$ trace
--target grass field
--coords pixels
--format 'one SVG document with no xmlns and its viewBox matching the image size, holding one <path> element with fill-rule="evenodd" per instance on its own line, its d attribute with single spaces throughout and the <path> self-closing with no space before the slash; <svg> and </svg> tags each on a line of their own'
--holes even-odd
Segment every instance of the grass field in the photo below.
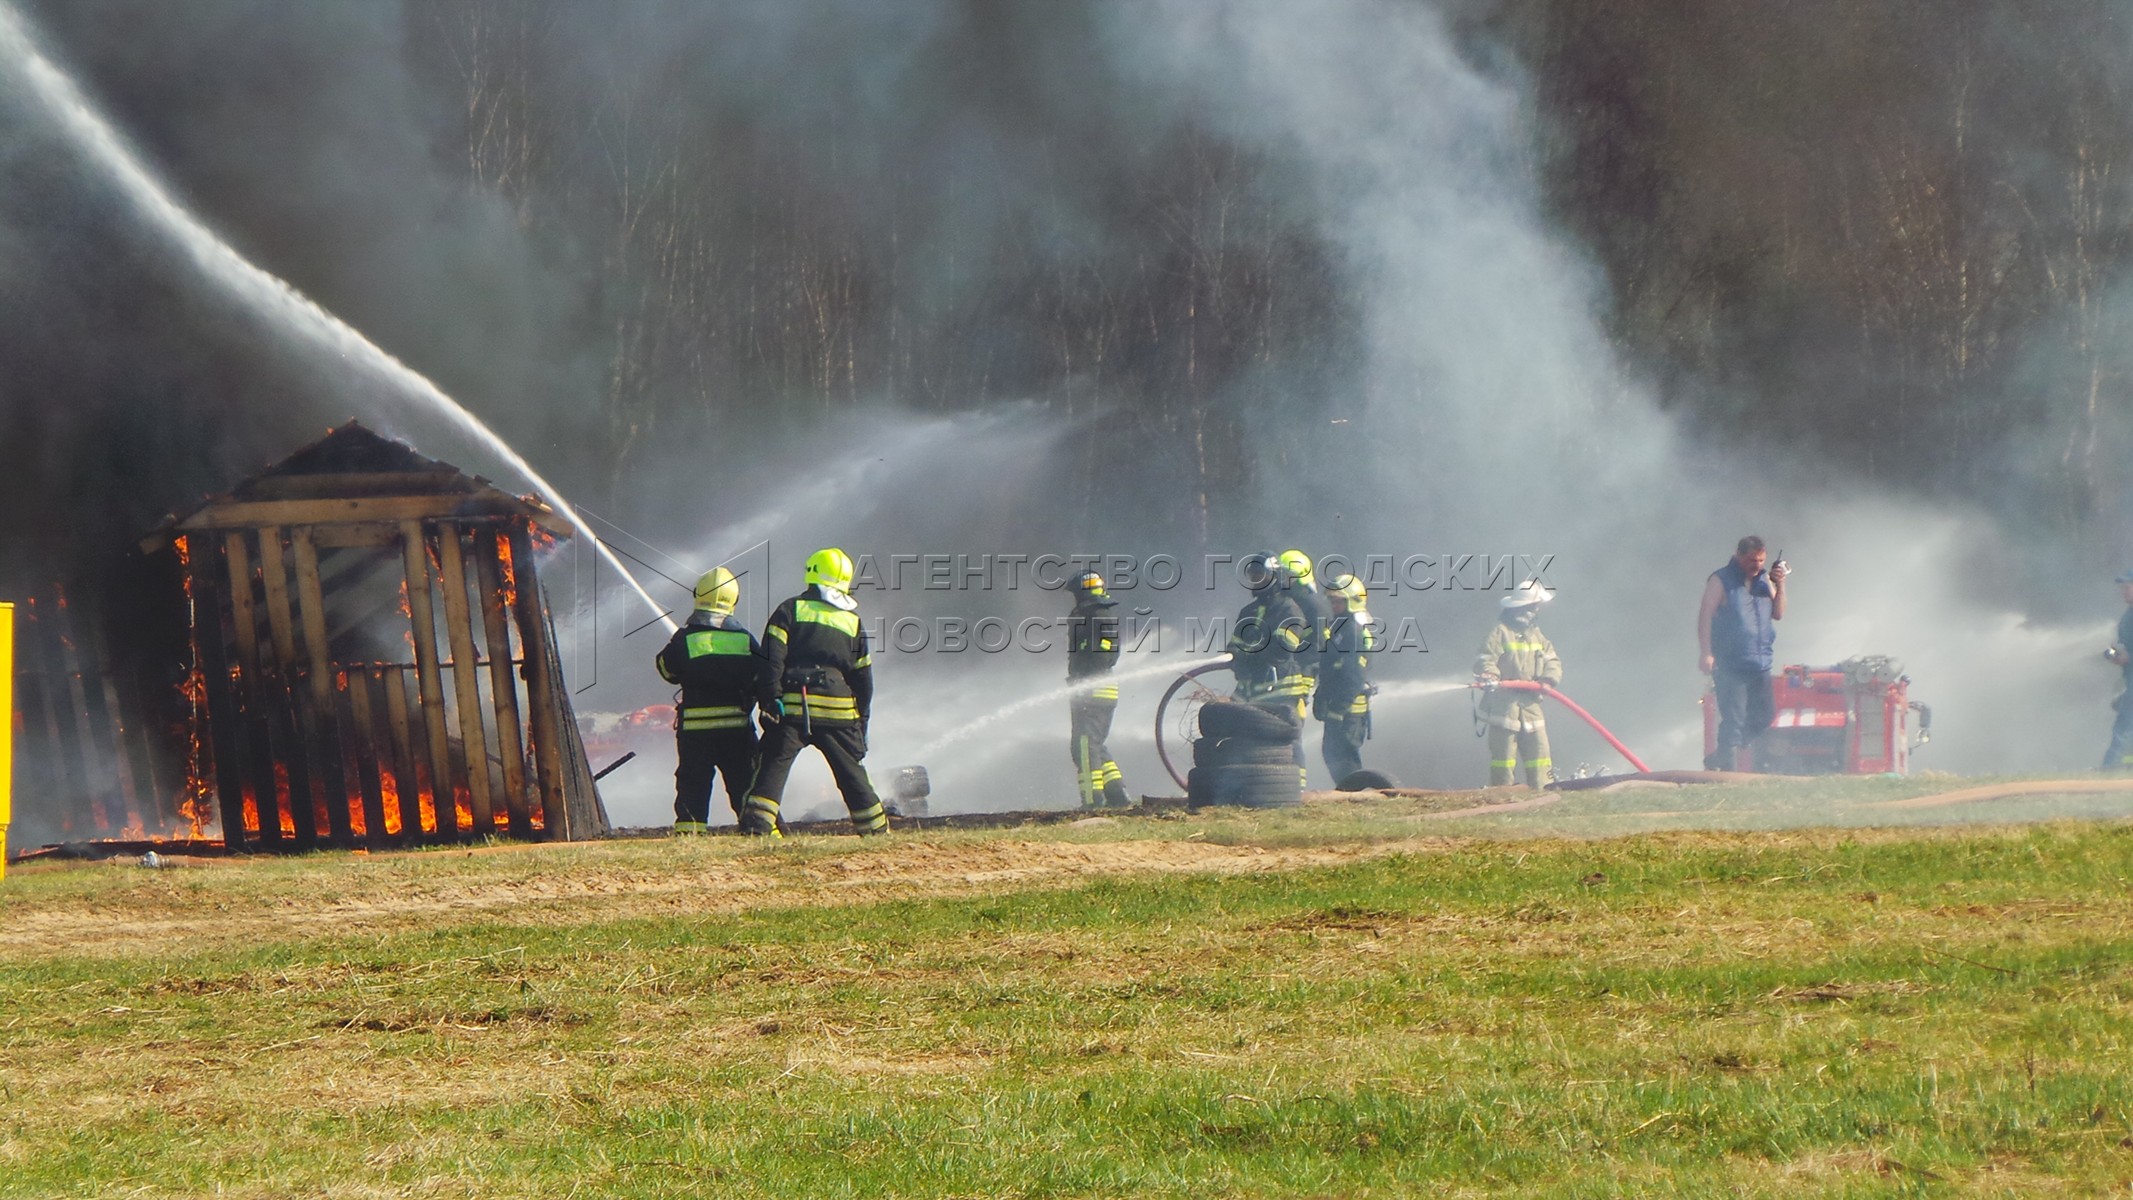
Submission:
<svg viewBox="0 0 2133 1200">
<path fill-rule="evenodd" d="M 1292 814 L 1186 813 L 1000 831 L 799 839 L 774 848 L 730 838 L 209 862 L 158 871 L 114 863 L 18 865 L 0 888 L 0 1196 L 1125 1196 L 2095 1195 L 2133 1188 L 2133 831 L 2122 795 L 1966 806 L 1960 813 L 1863 807 L 1934 790 L 1916 779 L 1573 796 L 1543 811 L 1444 821 L 1423 800 L 1331 801 Z M 2040 812 L 2088 814 L 2031 825 L 1923 826 L 1959 815 L 2005 821 Z"/>
</svg>

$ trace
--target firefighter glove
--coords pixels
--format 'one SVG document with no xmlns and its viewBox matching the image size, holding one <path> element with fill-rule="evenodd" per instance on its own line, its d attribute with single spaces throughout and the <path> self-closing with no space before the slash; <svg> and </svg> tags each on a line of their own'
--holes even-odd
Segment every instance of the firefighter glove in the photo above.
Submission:
<svg viewBox="0 0 2133 1200">
<path fill-rule="evenodd" d="M 778 722 L 783 718 L 785 711 L 781 697 L 773 696 L 760 700 L 760 710 L 765 721 L 772 722 Z"/>
</svg>

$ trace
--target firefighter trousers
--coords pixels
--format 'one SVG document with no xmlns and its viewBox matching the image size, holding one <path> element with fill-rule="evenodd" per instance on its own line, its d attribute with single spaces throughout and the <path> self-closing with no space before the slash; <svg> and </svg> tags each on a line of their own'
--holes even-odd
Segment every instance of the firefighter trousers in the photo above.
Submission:
<svg viewBox="0 0 2133 1200">
<path fill-rule="evenodd" d="M 1368 737 L 1369 715 L 1365 713 L 1329 717 L 1323 720 L 1322 755 L 1336 787 L 1350 775 L 1362 769 L 1361 747 Z"/>
<path fill-rule="evenodd" d="M 855 722 L 814 721 L 811 734 L 798 718 L 790 715 L 766 728 L 762 738 L 758 768 L 745 805 L 742 821 L 743 832 L 767 833 L 777 827 L 783 791 L 800 750 L 811 745 L 821 752 L 850 814 L 855 831 L 861 835 L 887 832 L 887 816 L 862 764 L 867 749 L 860 726 Z"/>
<path fill-rule="evenodd" d="M 1488 725 L 1488 747 L 1490 755 L 1489 786 L 1505 786 L 1513 783 L 1518 775 L 1522 775 L 1527 786 L 1540 787 L 1554 780 L 1550 749 L 1544 722 L 1530 722 L 1530 729 L 1514 730 L 1495 724 Z"/>
<path fill-rule="evenodd" d="M 728 801 L 737 819 L 741 816 L 747 793 L 756 771 L 757 739 L 751 728 L 680 732 L 676 734 L 677 755 L 675 811 L 676 828 L 709 824 L 710 801 L 716 776 L 723 776 Z"/>
<path fill-rule="evenodd" d="M 1070 701 L 1070 754 L 1076 766 L 1078 791 L 1082 807 L 1100 807 L 1106 802 L 1106 792 L 1122 791 L 1122 776 L 1106 745 L 1117 703 L 1115 697 L 1100 695 L 1075 695 Z"/>
<path fill-rule="evenodd" d="M 2133 770 L 2133 685 L 2129 685 L 2129 690 L 2113 703 L 2118 707 L 2109 745 L 2100 769 L 2114 771 Z"/>
</svg>

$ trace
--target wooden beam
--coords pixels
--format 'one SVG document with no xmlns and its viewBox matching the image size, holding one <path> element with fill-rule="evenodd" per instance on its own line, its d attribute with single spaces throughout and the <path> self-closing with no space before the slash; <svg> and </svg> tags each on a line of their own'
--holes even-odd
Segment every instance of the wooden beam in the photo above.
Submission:
<svg viewBox="0 0 2133 1200">
<path fill-rule="evenodd" d="M 552 840 L 570 840 L 561 747 L 560 681 L 554 678 L 548 626 L 529 537 L 524 527 L 513 527 L 508 539 L 517 585 L 514 613 L 523 657 L 533 749 L 545 836 Z"/>
<path fill-rule="evenodd" d="M 498 735 L 498 756 L 501 762 L 505 800 L 509 811 L 510 831 L 515 838 L 532 837 L 531 803 L 528 796 L 522 731 L 507 612 L 508 598 L 503 587 L 498 545 L 499 531 L 477 526 L 473 532 L 485 638 L 488 654 L 492 703 Z"/>
<path fill-rule="evenodd" d="M 237 653 L 238 676 L 232 689 L 247 752 L 243 767 L 248 773 L 256 811 L 260 817 L 259 839 L 268 848 L 278 847 L 283 839 L 280 789 L 274 766 L 273 716 L 281 706 L 270 699 L 269 683 L 262 671 L 247 533 L 233 530 L 222 539 L 232 610 L 233 643 Z"/>
<path fill-rule="evenodd" d="M 428 495 L 214 502 L 179 521 L 173 528 L 178 531 L 285 526 L 435 520 L 492 517 L 532 521 L 559 538 L 570 536 L 573 529 L 558 516 L 500 491 L 490 489 L 466 495 Z"/>
<path fill-rule="evenodd" d="M 438 831 L 449 839 L 458 838 L 453 774 L 436 645 L 436 626 L 425 532 L 419 521 L 407 520 L 400 525 L 408 590 L 409 609 L 417 671 L 419 709 L 425 728 Z"/>
<path fill-rule="evenodd" d="M 398 529 L 394 524 L 375 523 L 371 524 L 328 524 L 315 527 L 315 542 L 322 549 L 365 548 L 396 548 L 398 544 Z"/>
<path fill-rule="evenodd" d="M 51 622 L 49 633 L 57 635 L 48 645 L 48 650 L 56 646 L 60 670 L 65 680 L 71 702 L 77 738 L 76 750 L 87 799 L 101 826 L 114 837 L 125 827 L 127 814 L 114 804 L 114 796 L 107 786 L 108 770 L 96 732 L 96 723 L 89 704 L 86 675 L 79 652 L 69 609 L 63 598 L 55 590 L 55 600 L 48 615 Z"/>
<path fill-rule="evenodd" d="M 474 832 L 477 837 L 491 837 L 496 833 L 483 710 L 479 688 L 479 671 L 471 621 L 471 609 L 460 527 L 453 522 L 440 522 L 437 531 L 448 644 L 451 648 L 455 698 L 470 795 Z"/>
<path fill-rule="evenodd" d="M 317 553 L 310 527 L 298 526 L 290 532 L 297 585 L 298 613 L 302 625 L 310 684 L 310 700 L 305 731 L 325 794 L 329 833 L 336 844 L 345 847 L 353 845 L 353 821 L 345 765 L 345 755 L 339 734 L 339 679 L 328 653 L 325 620 L 325 606 Z"/>
<path fill-rule="evenodd" d="M 247 480 L 236 489 L 243 494 L 243 502 L 298 499 L 420 495 L 467 495 L 485 488 L 481 482 L 452 468 L 442 467 L 428 471 L 395 471 L 268 475 Z"/>
<path fill-rule="evenodd" d="M 372 848 L 384 846 L 390 842 L 382 796 L 380 769 L 382 740 L 374 718 L 373 696 L 376 672 L 371 669 L 349 669 L 346 673 L 349 686 L 344 694 L 347 708 L 342 724 L 344 748 L 350 751 L 361 800 L 364 840 Z"/>
<path fill-rule="evenodd" d="M 297 665 L 293 612 L 289 597 L 287 565 L 279 526 L 258 529 L 261 573 L 274 660 L 261 672 L 260 683 L 272 693 L 264 698 L 270 706 L 269 717 L 278 725 L 277 756 L 286 771 L 289 809 L 297 848 L 310 850 L 323 833 L 318 824 L 320 788 L 314 780 L 307 726 L 297 711 L 304 705 L 295 688 Z"/>
<path fill-rule="evenodd" d="M 407 672 L 403 667 L 381 668 L 380 677 L 384 692 L 385 710 L 392 750 L 393 772 L 400 810 L 403 836 L 410 844 L 438 838 L 438 826 L 434 823 L 426 827 L 421 817 L 419 774 L 413 747 L 418 739 L 411 733 L 407 695 Z"/>
<path fill-rule="evenodd" d="M 239 851 L 259 838 L 246 832 L 243 817 L 244 776 L 248 759 L 234 683 L 230 675 L 229 638 L 225 635 L 215 569 L 217 542 L 195 538 L 188 543 L 191 607 L 191 644 L 202 687 L 205 711 L 190 714 L 194 721 L 206 720 L 205 742 L 214 762 L 215 790 L 225 846 Z"/>
</svg>

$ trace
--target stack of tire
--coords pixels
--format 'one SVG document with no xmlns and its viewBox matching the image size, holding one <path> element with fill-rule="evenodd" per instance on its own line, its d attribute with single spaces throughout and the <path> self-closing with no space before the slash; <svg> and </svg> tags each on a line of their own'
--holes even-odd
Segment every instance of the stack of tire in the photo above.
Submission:
<svg viewBox="0 0 2133 1200">
<path fill-rule="evenodd" d="M 1204 704 L 1198 711 L 1199 736 L 1193 743 L 1193 767 L 1188 776 L 1188 803 L 1194 807 L 1221 805 L 1255 808 L 1295 807 L 1302 803 L 1302 778 L 1294 752 L 1302 730 L 1299 718 L 1236 701 L 1220 700 Z"/>
</svg>

